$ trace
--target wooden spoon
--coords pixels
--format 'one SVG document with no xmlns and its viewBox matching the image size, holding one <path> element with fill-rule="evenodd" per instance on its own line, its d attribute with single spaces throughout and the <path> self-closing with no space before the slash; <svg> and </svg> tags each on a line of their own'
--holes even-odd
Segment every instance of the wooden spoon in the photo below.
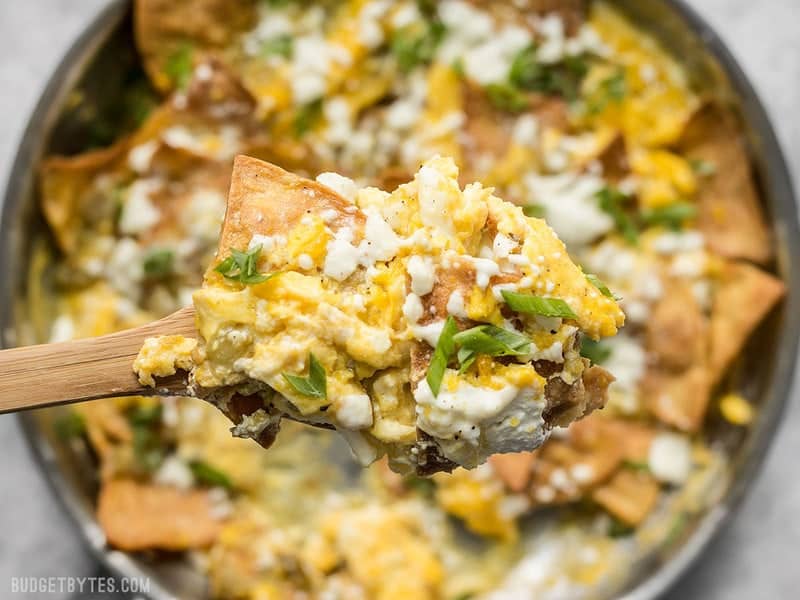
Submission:
<svg viewBox="0 0 800 600">
<path fill-rule="evenodd" d="M 159 379 L 155 388 L 143 386 L 131 368 L 145 338 L 160 335 L 180 335 L 196 337 L 194 307 L 187 307 L 157 321 L 135 328 L 99 337 L 16 348 L 0 351 L 0 414 L 15 411 L 103 398 L 135 395 L 188 396 L 187 374 L 181 371 L 170 377 Z"/>
</svg>

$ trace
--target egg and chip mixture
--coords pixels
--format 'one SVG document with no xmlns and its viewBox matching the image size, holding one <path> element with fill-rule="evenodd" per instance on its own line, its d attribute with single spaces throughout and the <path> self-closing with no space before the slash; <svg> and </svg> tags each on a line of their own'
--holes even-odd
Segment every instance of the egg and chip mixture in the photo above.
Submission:
<svg viewBox="0 0 800 600">
<path fill-rule="evenodd" d="M 370 187 L 358 189 L 354 181 L 334 173 L 321 173 L 315 182 L 296 177 L 270 164 L 240 155 L 235 162 L 229 203 L 216 263 L 207 273 L 204 287 L 193 295 L 200 341 L 193 355 L 190 388 L 227 411 L 234 395 L 261 397 L 263 406 L 236 419 L 235 433 L 257 438 L 269 429 L 274 437 L 283 413 L 297 420 L 333 426 L 346 437 L 359 461 L 365 466 L 386 454 L 395 471 L 425 474 L 458 466 L 473 468 L 495 453 L 530 451 L 543 444 L 551 427 L 578 418 L 605 404 L 605 388 L 614 378 L 579 355 L 579 332 L 595 339 L 615 334 L 625 318 L 603 283 L 586 276 L 570 259 L 563 244 L 542 220 L 524 216 L 522 209 L 496 197 L 478 182 L 460 187 L 454 160 L 437 156 L 426 162 L 412 180 L 391 193 Z M 185 352 L 194 350 L 190 341 L 167 337 L 148 339 L 134 366 L 143 382 L 153 385 L 153 372 L 175 373 L 175 366 L 185 369 Z"/>
<path fill-rule="evenodd" d="M 337 242 L 341 275 L 363 239 L 335 240 L 340 224 L 313 221 L 304 238 L 264 230 L 257 261 L 249 232 L 217 255 L 234 157 L 242 153 L 310 178 L 336 172 L 356 184 L 324 175 L 321 183 L 341 196 L 355 195 L 364 224 L 375 205 L 359 201 L 368 186 L 394 193 L 436 155 L 454 158 L 462 194 L 476 180 L 532 217 L 543 217 L 597 289 L 618 296 L 627 321 L 617 335 L 597 341 L 581 334 L 579 354 L 614 375 L 606 407 L 553 432 L 537 451 L 494 455 L 477 467 L 423 477 L 396 473 L 383 458 L 362 470 L 339 434 L 285 421 L 270 451 L 230 434 L 231 421 L 208 403 L 195 399 L 126 398 L 44 413 L 70 449 L 98 466 L 97 517 L 110 547 L 158 562 L 164 549 L 204 575 L 212 598 L 468 599 L 606 598 L 629 586 L 632 565 L 662 561 L 728 487 L 730 458 L 760 418 L 749 338 L 770 336 L 786 286 L 775 273 L 774 246 L 739 118 L 727 99 L 691 80 L 680 61 L 610 2 L 583 0 L 420 0 L 135 0 L 132 26 L 141 66 L 118 61 L 124 88 L 110 113 L 75 90 L 76 132 L 41 166 L 41 202 L 57 248 L 38 238 L 30 260 L 31 343 L 97 335 L 149 322 L 190 304 L 199 286 L 249 295 L 292 292 L 265 260 L 272 255 L 284 262 L 286 274 L 329 295 L 335 286 L 365 285 L 368 267 L 361 265 L 343 283 L 324 274 L 329 242 Z M 338 310 L 409 338 L 401 342 L 416 350 L 407 376 L 392 367 L 367 393 L 383 401 L 370 426 L 357 430 L 368 453 L 381 451 L 378 439 L 410 437 L 418 415 L 401 402 L 426 382 L 440 330 L 425 312 L 433 295 L 438 316 L 464 315 L 487 328 L 459 339 L 474 344 L 510 317 L 493 292 L 498 274 L 478 297 L 476 276 L 436 267 L 436 288 L 425 296 L 426 262 L 411 263 L 407 247 L 392 259 L 398 269 L 372 282 L 384 294 Z M 275 383 L 307 408 L 320 385 L 346 386 L 372 376 L 362 363 L 353 380 L 333 381 L 335 340 L 310 360 L 309 349 L 293 351 L 297 364 L 283 366 Z M 461 376 L 456 372 L 471 355 L 455 344 L 434 402 L 455 397 L 449 383 L 483 385 L 525 367 L 511 336 L 509 356 L 477 357 Z M 274 427 L 264 412 L 261 397 L 234 395 L 226 408 L 241 436 L 263 428 L 260 443 L 272 442 Z M 150 368 L 155 378 L 196 360 L 192 341 L 176 340 Z M 553 397 L 569 398 L 571 391 L 552 376 L 568 362 L 534 361 Z M 432 412 L 424 425 L 440 435 L 451 425 Z M 439 469 L 451 465 L 438 449 L 425 457 Z M 575 419 L 567 403 L 549 417 Z M 603 382 L 580 378 L 587 393 Z M 458 460 L 479 459 L 451 447 Z M 383 308 L 368 312 L 367 300 Z"/>
</svg>

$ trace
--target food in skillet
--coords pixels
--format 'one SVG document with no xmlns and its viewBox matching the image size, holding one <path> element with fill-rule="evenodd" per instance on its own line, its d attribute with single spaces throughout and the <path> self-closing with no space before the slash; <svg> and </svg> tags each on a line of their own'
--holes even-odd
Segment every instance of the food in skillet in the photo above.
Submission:
<svg viewBox="0 0 800 600">
<path fill-rule="evenodd" d="M 190 390 L 221 408 L 236 424 L 234 433 L 269 446 L 277 434 L 282 416 L 334 428 L 345 436 L 359 461 L 366 466 L 385 454 L 394 470 L 425 475 L 459 466 L 473 468 L 495 453 L 530 451 L 542 445 L 553 426 L 564 426 L 604 405 L 611 375 L 579 355 L 579 333 L 597 339 L 615 334 L 625 318 L 607 287 L 572 263 L 563 245 L 544 221 L 524 216 L 522 209 L 499 199 L 477 182 L 461 188 L 453 159 L 435 156 L 424 164 L 412 181 L 390 193 L 371 187 L 359 189 L 351 179 L 327 172 L 311 182 L 256 159 L 240 156 L 236 161 L 217 257 L 194 301 L 200 341 L 195 351 L 182 335 L 147 339 L 134 365 L 142 382 L 155 386 L 154 374 L 173 375 L 178 362 L 192 361 Z"/>
<path fill-rule="evenodd" d="M 364 185 L 392 191 L 436 153 L 455 157 L 464 183 L 482 180 L 501 197 L 547 219 L 576 261 L 620 296 L 627 323 L 617 336 L 594 343 L 584 338 L 580 353 L 615 374 L 606 408 L 554 433 L 536 452 L 493 456 L 482 466 L 424 479 L 392 473 L 382 460 L 366 470 L 354 469 L 336 435 L 288 423 L 269 452 L 229 434 L 230 422 L 205 402 L 189 400 L 122 399 L 88 405 L 58 421 L 59 430 L 79 448 L 87 438 L 99 468 L 98 518 L 112 548 L 184 551 L 207 576 L 213 598 L 487 598 L 608 597 L 624 586 L 631 567 L 679 541 L 727 487 L 728 455 L 720 440 L 735 439 L 760 415 L 749 397 L 752 353 L 746 342 L 780 301 L 784 284 L 771 273 L 773 249 L 737 119 L 728 106 L 691 88 L 680 65 L 649 36 L 601 2 L 438 2 L 277 2 L 140 2 L 136 4 L 137 37 L 149 75 L 165 98 L 134 133 L 117 137 L 110 149 L 47 160 L 43 175 L 43 203 L 62 251 L 57 259 L 34 259 L 45 276 L 31 278 L 55 287 L 55 320 L 37 325 L 57 338 L 100 334 L 151 320 L 189 303 L 216 248 L 234 154 L 245 153 L 310 177 L 336 170 Z M 384 40 L 362 48 L 360 33 L 378 23 Z M 324 63 L 303 62 L 309 48 L 323 49 Z M 48 307 L 53 296 L 33 294 Z"/>
</svg>

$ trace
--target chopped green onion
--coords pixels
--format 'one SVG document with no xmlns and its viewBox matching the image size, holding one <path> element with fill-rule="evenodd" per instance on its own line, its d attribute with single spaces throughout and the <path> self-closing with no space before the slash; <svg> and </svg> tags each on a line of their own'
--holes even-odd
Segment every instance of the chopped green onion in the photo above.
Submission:
<svg viewBox="0 0 800 600">
<path fill-rule="evenodd" d="M 585 273 L 585 278 L 605 296 L 611 298 L 617 299 L 604 282 L 595 275 L 591 273 Z"/>
<path fill-rule="evenodd" d="M 685 221 L 694 218 L 697 214 L 697 209 L 694 204 L 686 202 L 677 202 L 666 206 L 642 211 L 642 219 L 647 225 L 654 226 L 660 225 L 675 230 L 679 230 Z"/>
<path fill-rule="evenodd" d="M 526 354 L 530 349 L 530 340 L 521 334 L 486 323 L 458 333 L 452 338 L 456 345 L 463 348 L 491 356 L 502 356 Z"/>
<path fill-rule="evenodd" d="M 649 472 L 650 468 L 648 463 L 644 461 L 640 461 L 624 460 L 622 465 L 626 468 L 637 471 L 644 472 Z"/>
<path fill-rule="evenodd" d="M 429 365 L 426 377 L 427 382 L 434 396 L 438 396 L 446 368 L 455 351 L 455 344 L 453 339 L 458 331 L 456 323 L 452 316 L 448 316 L 441 333 Z"/>
<path fill-rule="evenodd" d="M 189 467 L 196 480 L 201 484 L 211 487 L 222 487 L 230 490 L 233 486 L 231 481 L 227 475 L 216 468 L 203 461 L 197 460 L 189 461 Z"/>
<path fill-rule="evenodd" d="M 615 538 L 625 537 L 631 535 L 635 532 L 635 528 L 612 516 L 608 532 L 608 537 Z"/>
<path fill-rule="evenodd" d="M 459 373 L 465 373 L 480 354 L 491 356 L 514 356 L 526 354 L 530 351 L 530 339 L 520 334 L 488 324 L 484 324 L 458 333 L 452 339 L 458 347 L 457 357 L 460 364 Z"/>
<path fill-rule="evenodd" d="M 625 211 L 622 205 L 629 198 L 615 187 L 607 186 L 597 192 L 596 196 L 599 202 L 599 207 L 613 218 L 616 227 L 620 232 L 628 243 L 635 244 L 638 242 L 638 231 L 633 220 Z"/>
<path fill-rule="evenodd" d="M 411 489 L 424 496 L 429 498 L 433 496 L 436 488 L 434 482 L 428 478 L 411 475 L 404 478 L 404 483 L 407 488 Z"/>
<path fill-rule="evenodd" d="M 588 71 L 588 66 L 583 56 L 567 56 L 562 63 L 551 65 L 544 65 L 538 61 L 535 46 L 529 46 L 518 53 L 513 60 L 509 77 L 511 84 L 520 89 L 539 92 L 551 95 L 559 95 L 570 101 L 574 100 L 578 95 L 582 80 Z"/>
<path fill-rule="evenodd" d="M 577 316 L 565 301 L 557 298 L 547 298 L 506 290 L 502 290 L 502 295 L 506 303 L 512 310 L 523 313 L 532 314 L 549 317 L 556 317 L 573 319 L 577 319 Z"/>
<path fill-rule="evenodd" d="M 151 278 L 160 279 L 170 276 L 173 272 L 174 264 L 174 252 L 169 249 L 157 249 L 149 252 L 146 256 L 143 263 L 143 269 L 146 276 Z"/>
<path fill-rule="evenodd" d="M 690 159 L 689 162 L 694 173 L 702 177 L 709 177 L 715 174 L 717 169 L 715 163 L 713 162 L 702 159 Z"/>
<path fill-rule="evenodd" d="M 688 514 L 681 512 L 676 516 L 671 525 L 665 540 L 665 545 L 669 546 L 679 539 L 685 531 L 689 521 Z"/>
<path fill-rule="evenodd" d="M 186 88 L 191 78 L 193 66 L 193 49 L 190 44 L 184 43 L 179 46 L 168 58 L 164 66 L 164 71 L 170 80 L 177 89 L 182 90 Z"/>
<path fill-rule="evenodd" d="M 296 137 L 302 137 L 312 129 L 319 121 L 322 117 L 322 100 L 320 99 L 304 105 L 298 109 L 294 119 L 294 129 Z"/>
<path fill-rule="evenodd" d="M 162 405 L 157 403 L 149 406 L 145 406 L 137 405 L 128 412 L 128 419 L 133 426 L 148 426 L 160 424 L 163 410 Z"/>
<path fill-rule="evenodd" d="M 227 279 L 248 285 L 262 283 L 279 274 L 280 273 L 265 274 L 257 272 L 257 264 L 260 256 L 261 244 L 246 252 L 232 250 L 231 255 L 217 265 L 214 270 L 220 273 Z"/>
<path fill-rule="evenodd" d="M 285 58 L 290 58 L 293 50 L 293 38 L 289 35 L 284 34 L 265 40 L 261 45 L 261 55 L 266 57 L 271 56 L 282 56 Z"/>
<path fill-rule="evenodd" d="M 546 212 L 544 206 L 537 204 L 529 204 L 523 207 L 523 213 L 528 217 L 539 218 L 543 218 Z"/>
<path fill-rule="evenodd" d="M 519 112 L 523 111 L 529 107 L 529 100 L 526 94 L 511 84 L 489 84 L 485 89 L 491 104 L 500 110 L 511 112 Z"/>
<path fill-rule="evenodd" d="M 318 361 L 314 355 L 310 352 L 309 357 L 309 375 L 305 377 L 284 373 L 283 377 L 295 390 L 302 395 L 318 398 L 325 399 L 327 395 L 326 376 L 324 368 Z"/>
<path fill-rule="evenodd" d="M 422 26 L 416 25 L 410 25 L 395 32 L 390 43 L 390 50 L 396 59 L 401 71 L 408 73 L 417 66 L 430 63 L 433 59 L 435 52 L 445 33 L 445 27 L 440 21 L 435 20 Z"/>
<path fill-rule="evenodd" d="M 612 103 L 620 103 L 625 97 L 627 90 L 626 78 L 624 68 L 620 67 L 615 74 L 601 81 L 597 87 L 588 103 L 588 113 L 594 115 L 602 112 Z"/>
<path fill-rule="evenodd" d="M 53 425 L 56 433 L 60 439 L 67 440 L 79 437 L 86 432 L 86 424 L 84 418 L 74 410 L 68 409 L 68 412 L 55 420 Z"/>
<path fill-rule="evenodd" d="M 612 348 L 606 343 L 601 341 L 597 341 L 584 337 L 581 342 L 580 355 L 588 359 L 594 364 L 602 364 L 612 355 Z"/>
</svg>

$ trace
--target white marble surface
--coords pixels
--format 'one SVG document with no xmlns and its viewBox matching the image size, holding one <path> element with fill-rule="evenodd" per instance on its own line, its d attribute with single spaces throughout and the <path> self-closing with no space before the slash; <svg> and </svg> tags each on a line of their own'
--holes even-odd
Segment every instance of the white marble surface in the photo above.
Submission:
<svg viewBox="0 0 800 600">
<path fill-rule="evenodd" d="M 775 599 L 798 597 L 800 542 L 800 478 L 796 467 L 800 450 L 800 403 L 794 400 L 758 482 L 734 520 L 713 544 L 704 558 L 670 594 L 668 598 L 716 600 Z M 34 464 L 14 417 L 0 416 L 0 441 L 3 453 L 0 475 L 0 598 L 11 598 L 9 583 L 11 576 L 91 575 L 96 568 Z M 692 4 L 707 18 L 727 42 L 756 85 L 774 120 L 796 180 L 800 171 L 800 35 L 797 28 L 798 0 L 772 0 L 763 3 L 750 0 L 692 0 Z M 0 173 L 4 182 L 22 129 L 47 78 L 68 46 L 106 0 L 0 0 Z"/>
</svg>

